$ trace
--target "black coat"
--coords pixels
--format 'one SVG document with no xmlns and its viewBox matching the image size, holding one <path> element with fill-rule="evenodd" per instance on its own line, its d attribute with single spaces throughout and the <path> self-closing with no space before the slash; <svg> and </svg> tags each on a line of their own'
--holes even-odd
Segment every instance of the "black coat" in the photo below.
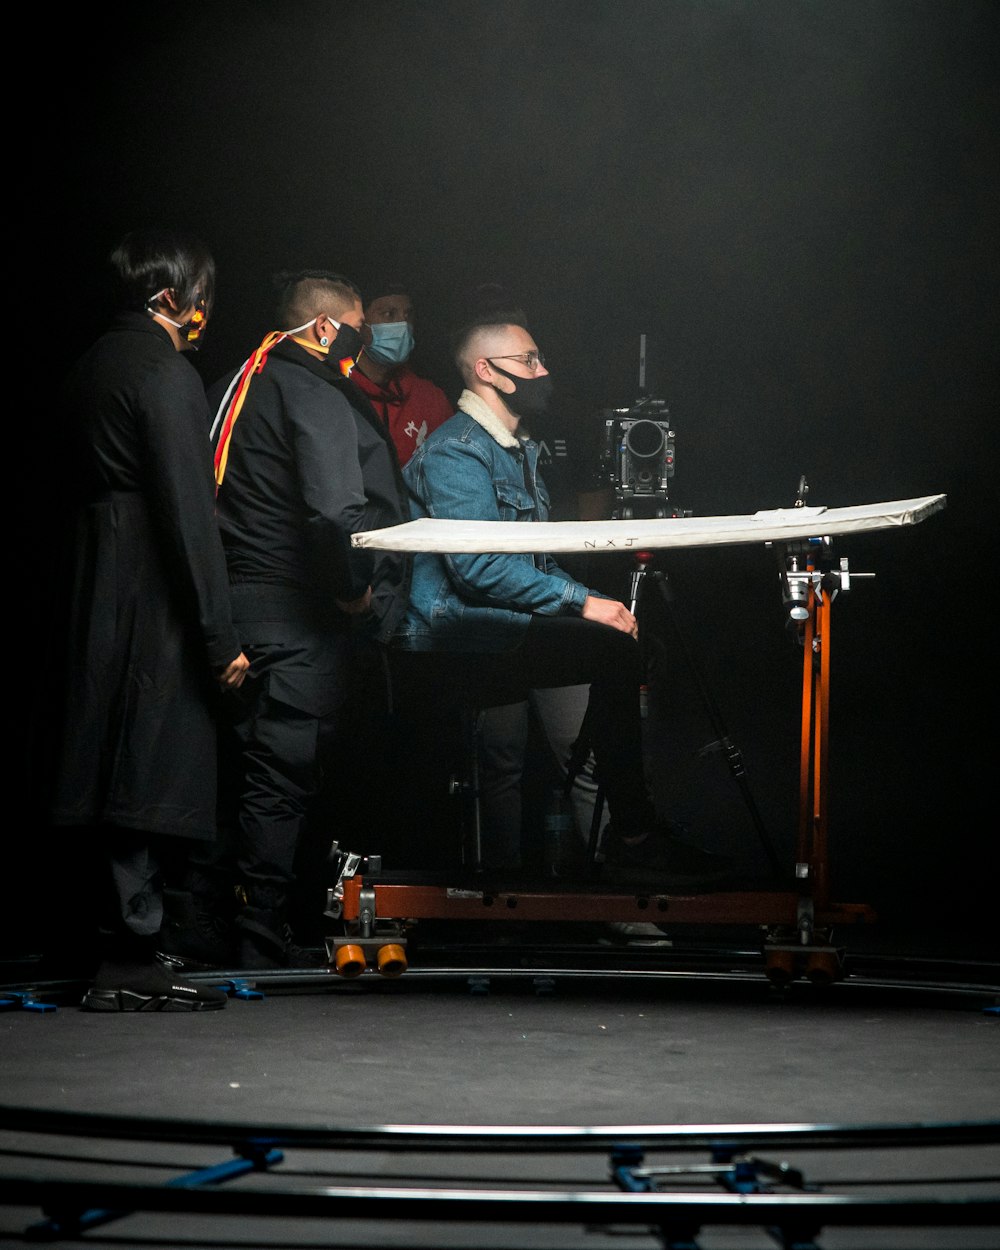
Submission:
<svg viewBox="0 0 1000 1250">
<path fill-rule="evenodd" d="M 69 544 L 70 592 L 63 635 L 65 671 L 61 737 L 50 814 L 55 824 L 111 824 L 161 834 L 203 838 L 215 834 L 217 691 L 211 676 L 238 656 L 240 647 L 232 622 L 223 554 L 214 515 L 214 486 L 207 429 L 208 409 L 201 379 L 161 327 L 142 313 L 124 313 L 72 369 L 63 392 L 75 501 Z"/>
</svg>

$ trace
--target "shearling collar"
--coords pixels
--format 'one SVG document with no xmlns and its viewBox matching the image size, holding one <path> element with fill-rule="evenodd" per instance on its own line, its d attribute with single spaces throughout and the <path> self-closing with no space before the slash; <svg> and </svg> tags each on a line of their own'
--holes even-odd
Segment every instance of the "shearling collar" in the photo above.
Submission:
<svg viewBox="0 0 1000 1250">
<path fill-rule="evenodd" d="M 511 449 L 521 446 L 521 440 L 509 430 L 484 400 L 469 389 L 464 389 L 460 396 L 457 405 L 458 409 L 464 412 L 484 428 L 500 446 Z"/>
</svg>

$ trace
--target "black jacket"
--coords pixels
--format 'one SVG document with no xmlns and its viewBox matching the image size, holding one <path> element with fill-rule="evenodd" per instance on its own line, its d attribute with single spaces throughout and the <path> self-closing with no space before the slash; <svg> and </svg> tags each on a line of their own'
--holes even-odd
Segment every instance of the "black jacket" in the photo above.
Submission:
<svg viewBox="0 0 1000 1250">
<path fill-rule="evenodd" d="M 350 547 L 350 534 L 408 520 L 406 494 L 393 444 L 367 399 L 349 382 L 296 344 L 285 340 L 272 350 L 261 373 L 253 378 L 232 433 L 224 479 L 217 495 L 217 512 L 231 583 L 278 590 L 286 603 L 288 591 L 314 603 L 327 616 L 337 601 L 360 598 L 369 584 L 373 587 L 373 612 L 361 627 L 381 640 L 390 636 L 407 604 L 410 558 Z M 216 410 L 232 378 L 232 373 L 209 388 L 209 407 Z M 344 616 L 342 627 L 355 622 Z"/>
</svg>

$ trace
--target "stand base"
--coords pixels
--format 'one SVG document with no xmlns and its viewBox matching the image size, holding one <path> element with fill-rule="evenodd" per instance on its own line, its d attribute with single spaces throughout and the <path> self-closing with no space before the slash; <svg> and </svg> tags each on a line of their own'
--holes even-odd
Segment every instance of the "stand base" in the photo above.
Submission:
<svg viewBox="0 0 1000 1250">
<path fill-rule="evenodd" d="M 812 938 L 808 944 L 796 940 L 803 896 L 797 892 L 731 891 L 710 894 L 680 895 L 653 892 L 613 893 L 549 889 L 485 888 L 472 884 L 401 883 L 373 881 L 356 876 L 343 881 L 342 917 L 348 936 L 327 939 L 331 954 L 339 946 L 357 943 L 361 924 L 369 928 L 368 947 L 382 948 L 391 943 L 403 943 L 404 925 L 421 920 L 550 922 L 651 922 L 671 925 L 725 926 L 756 925 L 767 931 L 762 946 L 765 969 L 773 983 L 781 986 L 802 975 L 816 984 L 828 984 L 843 977 L 843 952 L 829 943 L 832 927 L 873 923 L 877 917 L 869 905 L 861 903 L 833 903 L 814 911 Z M 404 957 L 395 965 L 397 976 L 407 967 Z"/>
</svg>

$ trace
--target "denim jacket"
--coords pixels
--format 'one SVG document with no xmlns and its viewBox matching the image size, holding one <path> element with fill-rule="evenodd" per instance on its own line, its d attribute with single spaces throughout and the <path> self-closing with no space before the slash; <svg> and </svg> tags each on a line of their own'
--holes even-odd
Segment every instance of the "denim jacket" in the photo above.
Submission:
<svg viewBox="0 0 1000 1250">
<path fill-rule="evenodd" d="M 409 608 L 392 642 L 403 649 L 484 652 L 508 650 L 520 643 L 533 613 L 580 615 L 589 592 L 543 554 L 415 554 Z M 478 396 L 466 390 L 459 399 L 459 411 L 426 439 L 403 470 L 409 492 L 411 519 L 425 517 L 528 522 L 548 519 L 549 498 L 537 470 L 539 444 L 513 435 Z"/>
</svg>

